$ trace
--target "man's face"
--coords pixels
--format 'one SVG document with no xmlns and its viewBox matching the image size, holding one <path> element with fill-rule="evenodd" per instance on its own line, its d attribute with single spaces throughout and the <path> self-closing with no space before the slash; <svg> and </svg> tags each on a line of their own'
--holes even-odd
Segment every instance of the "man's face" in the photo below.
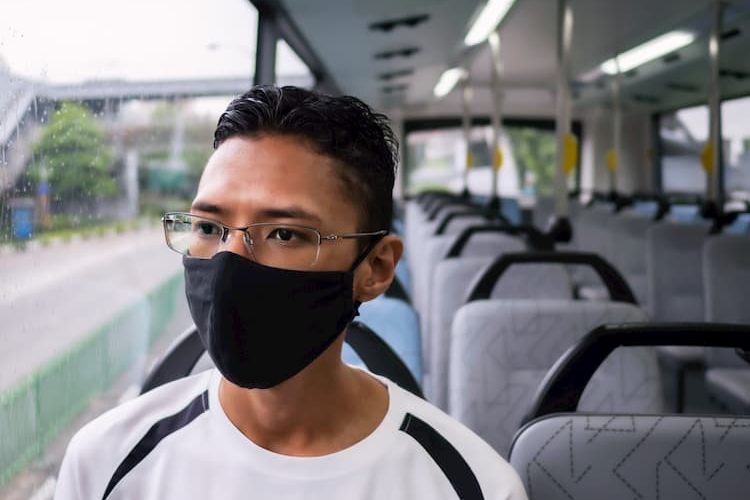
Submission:
<svg viewBox="0 0 750 500">
<path fill-rule="evenodd" d="M 322 235 L 357 232 L 358 209 L 345 193 L 343 184 L 337 176 L 331 159 L 317 153 L 301 139 L 291 136 L 270 135 L 257 138 L 233 137 L 221 144 L 211 157 L 202 176 L 191 212 L 222 222 L 227 226 L 243 227 L 253 223 L 272 222 L 301 225 L 316 228 Z M 344 240 L 322 244 L 315 270 L 349 270 L 357 255 L 357 240 Z M 227 250 L 250 258 L 239 232 L 234 231 L 226 246 Z"/>
</svg>

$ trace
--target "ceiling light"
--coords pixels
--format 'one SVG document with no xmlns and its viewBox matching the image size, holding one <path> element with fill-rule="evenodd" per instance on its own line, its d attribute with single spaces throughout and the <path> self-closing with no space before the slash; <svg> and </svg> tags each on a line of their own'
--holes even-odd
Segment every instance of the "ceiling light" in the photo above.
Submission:
<svg viewBox="0 0 750 500">
<path fill-rule="evenodd" d="M 488 0 L 484 7 L 471 28 L 465 38 L 464 43 L 468 46 L 476 45 L 485 41 L 492 31 L 494 31 L 503 19 L 516 0 Z"/>
<path fill-rule="evenodd" d="M 660 36 L 621 54 L 616 58 L 610 59 L 601 64 L 600 69 L 605 73 L 613 75 L 618 73 L 618 63 L 620 73 L 625 73 L 643 64 L 668 54 L 686 46 L 693 42 L 696 38 L 696 34 L 685 31 L 674 31 Z"/>
<path fill-rule="evenodd" d="M 441 98 L 451 92 L 460 79 L 466 75 L 466 71 L 462 68 L 457 67 L 446 70 L 441 76 L 434 89 L 434 94 L 437 98 Z"/>
</svg>

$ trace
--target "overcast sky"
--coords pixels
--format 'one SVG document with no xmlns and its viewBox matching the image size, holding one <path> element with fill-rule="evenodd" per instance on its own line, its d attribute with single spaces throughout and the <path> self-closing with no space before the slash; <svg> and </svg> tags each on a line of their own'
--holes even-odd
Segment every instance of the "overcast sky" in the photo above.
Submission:
<svg viewBox="0 0 750 500">
<path fill-rule="evenodd" d="M 0 60 L 4 61 L 13 74 L 58 83 L 102 79 L 156 80 L 182 78 L 239 77 L 252 74 L 256 37 L 257 13 L 248 0 L 0 0 Z M 279 73 L 301 73 L 300 61 L 281 47 Z"/>
</svg>

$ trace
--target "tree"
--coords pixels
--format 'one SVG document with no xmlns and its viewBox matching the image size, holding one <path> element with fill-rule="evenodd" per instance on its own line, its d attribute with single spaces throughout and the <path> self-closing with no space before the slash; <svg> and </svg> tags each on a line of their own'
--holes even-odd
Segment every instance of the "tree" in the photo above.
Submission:
<svg viewBox="0 0 750 500">
<path fill-rule="evenodd" d="M 111 148 L 107 143 L 104 131 L 86 107 L 72 103 L 64 103 L 53 115 L 49 125 L 45 127 L 39 139 L 33 146 L 34 163 L 31 170 L 31 178 L 38 182 L 46 177 L 49 183 L 52 199 L 62 201 L 83 201 L 103 197 L 111 197 L 117 193 L 117 183 L 110 171 L 113 156 Z"/>
</svg>

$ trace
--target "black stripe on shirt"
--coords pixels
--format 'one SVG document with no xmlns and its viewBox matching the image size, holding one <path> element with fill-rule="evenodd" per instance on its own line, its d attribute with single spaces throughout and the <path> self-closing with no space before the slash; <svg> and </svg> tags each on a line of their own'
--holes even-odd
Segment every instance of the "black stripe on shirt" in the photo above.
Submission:
<svg viewBox="0 0 750 500">
<path fill-rule="evenodd" d="M 184 408 L 175 414 L 164 418 L 154 424 L 120 464 L 114 473 L 109 482 L 102 498 L 103 500 L 107 498 L 118 483 L 150 453 L 166 437 L 189 424 L 197 417 L 208 410 L 208 392 L 206 391 L 194 399 Z"/>
<path fill-rule="evenodd" d="M 456 449 L 441 435 L 432 427 L 412 414 L 407 413 L 401 425 L 400 430 L 411 436 L 423 447 L 436 463 L 448 479 L 461 500 L 484 500 L 480 486 L 472 470 Z"/>
</svg>

